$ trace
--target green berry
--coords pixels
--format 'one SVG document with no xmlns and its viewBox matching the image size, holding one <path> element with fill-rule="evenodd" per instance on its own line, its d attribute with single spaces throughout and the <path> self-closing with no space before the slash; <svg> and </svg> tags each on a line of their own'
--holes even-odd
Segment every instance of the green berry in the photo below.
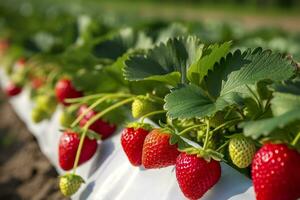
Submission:
<svg viewBox="0 0 300 200">
<path fill-rule="evenodd" d="M 42 110 L 38 108 L 34 108 L 31 112 L 31 116 L 32 120 L 34 123 L 38 123 L 45 119 L 47 119 L 49 115 L 43 110 Z"/>
<path fill-rule="evenodd" d="M 139 97 L 135 99 L 132 104 L 132 115 L 134 118 L 138 118 L 143 116 L 148 113 L 152 112 L 156 110 L 156 107 L 154 102 L 145 97 Z"/>
<path fill-rule="evenodd" d="M 61 126 L 65 127 L 69 127 L 75 119 L 73 118 L 76 118 L 72 115 L 73 114 L 67 111 L 65 111 L 61 113 L 60 118 L 60 122 Z"/>
<path fill-rule="evenodd" d="M 84 182 L 83 178 L 75 174 L 67 174 L 65 175 L 60 177 L 59 186 L 61 191 L 63 195 L 68 197 L 72 195 L 77 192 L 80 187 L 83 182 L 84 184 Z"/>
<path fill-rule="evenodd" d="M 248 167 L 251 163 L 256 151 L 256 148 L 254 143 L 252 140 L 241 135 L 231 138 L 229 144 L 229 153 L 232 161 L 236 166 L 240 168 L 244 168 Z"/>
<path fill-rule="evenodd" d="M 54 96 L 52 95 L 39 95 L 38 97 L 37 95 L 36 102 L 36 106 L 40 109 L 50 114 L 51 114 L 55 111 L 57 104 Z"/>
</svg>

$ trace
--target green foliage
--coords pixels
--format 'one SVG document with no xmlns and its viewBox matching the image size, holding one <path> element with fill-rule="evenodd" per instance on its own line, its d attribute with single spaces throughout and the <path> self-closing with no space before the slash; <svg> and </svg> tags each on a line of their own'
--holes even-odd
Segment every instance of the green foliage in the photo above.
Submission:
<svg viewBox="0 0 300 200">
<path fill-rule="evenodd" d="M 199 39 L 195 37 L 190 36 L 188 37 L 182 37 L 178 38 L 170 39 L 165 43 L 161 43 L 148 51 L 145 55 L 136 55 L 131 57 L 127 60 L 125 62 L 126 65 L 124 69 L 124 73 L 125 79 L 132 81 L 147 80 L 154 80 L 163 82 L 174 86 L 181 81 L 185 82 L 186 78 L 186 73 L 188 68 L 201 57 L 202 51 L 204 45 L 200 43 Z"/>
<path fill-rule="evenodd" d="M 226 56 L 229 51 L 231 46 L 231 42 L 226 42 L 224 43 L 219 45 L 217 44 L 213 44 L 208 46 L 203 49 L 202 57 L 195 63 L 191 66 L 188 72 L 188 77 L 191 82 L 195 84 L 201 84 L 201 83 L 203 79 L 207 74 L 209 70 L 212 70 L 216 62 L 219 62 L 222 57 Z"/>
<path fill-rule="evenodd" d="M 242 53 L 238 50 L 231 54 L 230 52 L 221 62 L 216 64 L 213 71 L 210 71 L 205 79 L 205 85 L 207 91 L 197 86 L 184 86 L 178 89 L 174 89 L 171 94 L 167 95 L 165 99 L 166 101 L 165 107 L 168 111 L 168 116 L 175 118 L 187 118 L 211 116 L 218 111 L 234 104 L 243 105 L 243 98 L 252 96 L 252 90 L 247 86 L 255 84 L 260 81 L 265 79 L 275 81 L 285 80 L 289 78 L 293 75 L 295 70 L 291 63 L 283 58 L 278 54 L 274 54 L 269 51 L 263 51 L 259 48 L 254 50 L 248 50 Z M 271 71 L 275 73 L 270 73 Z"/>
<path fill-rule="evenodd" d="M 300 96 L 300 80 L 295 80 L 293 81 L 287 81 L 281 84 L 276 84 L 273 86 L 274 90 L 275 90 L 273 94 L 274 98 L 272 100 L 272 107 L 271 105 L 272 110 L 275 115 L 274 117 L 255 121 L 251 121 L 240 124 L 244 129 L 244 133 L 246 136 L 250 136 L 256 139 L 262 136 L 267 136 L 277 130 L 288 126 L 288 125 L 300 120 L 300 102 L 299 104 Z"/>
</svg>

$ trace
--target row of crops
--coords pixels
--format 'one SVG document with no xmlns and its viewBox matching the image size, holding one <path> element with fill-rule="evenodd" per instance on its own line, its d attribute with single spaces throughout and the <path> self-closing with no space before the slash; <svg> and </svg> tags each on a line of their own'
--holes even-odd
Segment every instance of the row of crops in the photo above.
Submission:
<svg viewBox="0 0 300 200">
<path fill-rule="evenodd" d="M 119 142 L 132 166 L 141 166 L 148 170 L 175 165 L 176 177 L 181 190 L 187 199 L 199 199 L 220 180 L 222 171 L 219 163 L 224 162 L 253 180 L 257 200 L 295 200 L 300 198 L 300 128 L 298 124 L 300 119 L 300 83 L 298 70 L 300 57 L 300 39 L 299 35 L 272 29 L 247 30 L 240 25 L 211 22 L 202 23 L 196 22 L 141 21 L 130 17 L 107 14 L 98 14 L 90 7 L 77 7 L 66 9 L 65 5 L 55 4 L 21 3 L 12 5 L 4 2 L 0 7 L 0 57 L 1 66 L 10 78 L 10 82 L 5 89 L 7 95 L 13 97 L 25 90 L 30 91 L 30 96 L 35 105 L 31 115 L 33 124 L 50 119 L 58 106 L 64 108 L 60 120 L 63 129 L 57 153 L 60 167 L 67 172 L 60 179 L 60 190 L 66 196 L 71 196 L 80 188 L 84 181 L 76 172 L 76 168 L 91 159 L 96 153 L 98 140 L 109 140 L 119 127 L 124 127 Z M 146 119 L 150 119 L 156 125 L 145 123 Z"/>
</svg>

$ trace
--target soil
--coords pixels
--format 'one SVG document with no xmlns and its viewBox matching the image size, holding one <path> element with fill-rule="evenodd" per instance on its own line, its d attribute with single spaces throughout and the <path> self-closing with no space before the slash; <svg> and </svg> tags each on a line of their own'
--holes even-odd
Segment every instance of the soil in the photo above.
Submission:
<svg viewBox="0 0 300 200">
<path fill-rule="evenodd" d="M 58 175 L 45 156 L 41 152 L 34 137 L 32 135 L 27 129 L 25 125 L 16 115 L 0 89 L 0 167 L 0 200 L 55 200 L 66 199 L 60 193 L 58 187 L 58 181 L 57 177 Z"/>
</svg>

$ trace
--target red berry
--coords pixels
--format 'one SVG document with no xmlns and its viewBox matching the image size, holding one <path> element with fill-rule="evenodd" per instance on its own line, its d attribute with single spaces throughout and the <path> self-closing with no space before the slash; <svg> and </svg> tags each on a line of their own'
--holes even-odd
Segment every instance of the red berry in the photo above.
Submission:
<svg viewBox="0 0 300 200">
<path fill-rule="evenodd" d="M 11 82 L 12 83 L 10 83 L 5 87 L 5 91 L 8 96 L 10 97 L 15 96 L 21 93 L 22 89 L 22 88 Z"/>
<path fill-rule="evenodd" d="M 101 135 L 101 139 L 105 139 L 111 136 L 115 131 L 117 127 L 116 126 L 116 125 L 109 123 L 101 119 L 99 119 L 93 123 L 89 128 L 91 130 L 92 130 Z M 97 114 L 98 113 L 93 110 L 90 110 L 79 123 L 82 128 L 91 118 Z M 78 111 L 78 116 L 84 112 L 88 107 L 85 105 L 84 105 L 80 107 Z"/>
<path fill-rule="evenodd" d="M 252 165 L 252 177 L 257 200 L 295 200 L 300 198 L 300 155 L 297 151 L 290 149 L 284 144 L 273 144 L 269 143 L 264 145 L 256 154 L 253 160 Z"/>
<path fill-rule="evenodd" d="M 142 163 L 143 165 L 146 169 L 155 168 L 161 168 L 176 164 L 176 159 L 180 152 L 177 149 L 177 145 L 171 145 L 169 142 L 171 136 L 169 133 L 165 133 L 160 129 L 154 129 L 146 136 L 143 147 L 142 159 Z"/>
<path fill-rule="evenodd" d="M 6 39 L 0 39 L 0 54 L 3 54 L 5 51 L 6 53 L 6 51 L 9 47 L 10 45 L 8 40 Z"/>
<path fill-rule="evenodd" d="M 219 161 L 212 160 L 208 162 L 202 158 L 198 157 L 195 155 L 190 155 L 185 153 L 181 153 L 178 157 L 176 161 L 176 165 L 175 167 L 177 180 L 181 190 L 186 197 L 190 199 L 198 199 L 202 197 L 205 193 L 217 183 L 220 178 L 221 174 L 221 169 Z"/>
<path fill-rule="evenodd" d="M 23 68 L 24 68 L 26 62 L 25 58 L 22 57 L 20 58 L 16 61 L 15 66 L 20 69 Z"/>
<path fill-rule="evenodd" d="M 58 81 L 55 87 L 55 91 L 56 95 L 58 101 L 67 106 L 67 105 L 71 105 L 69 103 L 65 102 L 65 99 L 72 98 L 77 98 L 83 96 L 82 92 L 77 90 L 76 89 L 72 84 L 71 80 L 67 79 L 62 79 Z"/>
<path fill-rule="evenodd" d="M 38 89 L 44 84 L 44 80 L 42 78 L 36 77 L 31 79 L 31 84 L 32 88 L 36 90 L 37 89 Z"/>
<path fill-rule="evenodd" d="M 65 170 L 69 170 L 72 169 L 75 161 L 76 154 L 79 144 L 80 140 L 80 136 L 76 133 L 67 131 L 65 131 L 62 135 L 59 141 L 59 163 L 61 168 Z M 96 140 L 92 140 L 87 137 L 84 140 L 84 141 L 78 164 L 79 165 L 89 160 L 95 153 L 97 149 L 97 144 Z"/>
<path fill-rule="evenodd" d="M 142 153 L 144 141 L 149 132 L 150 131 L 142 127 L 131 127 L 129 126 L 122 131 L 121 140 L 121 144 L 123 148 L 123 149 L 127 156 L 131 164 L 135 166 L 138 166 L 142 164 Z"/>
</svg>

